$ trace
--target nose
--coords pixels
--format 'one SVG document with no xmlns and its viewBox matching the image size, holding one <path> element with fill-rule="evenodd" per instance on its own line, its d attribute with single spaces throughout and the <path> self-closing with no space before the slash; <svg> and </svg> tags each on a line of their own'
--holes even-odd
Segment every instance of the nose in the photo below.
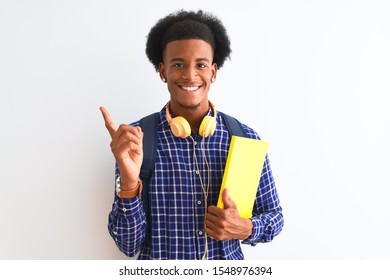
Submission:
<svg viewBox="0 0 390 280">
<path fill-rule="evenodd" d="M 190 81 L 195 79 L 197 76 L 197 72 L 195 68 L 193 67 L 187 67 L 183 70 L 182 77 L 183 79 L 190 80 Z"/>
</svg>

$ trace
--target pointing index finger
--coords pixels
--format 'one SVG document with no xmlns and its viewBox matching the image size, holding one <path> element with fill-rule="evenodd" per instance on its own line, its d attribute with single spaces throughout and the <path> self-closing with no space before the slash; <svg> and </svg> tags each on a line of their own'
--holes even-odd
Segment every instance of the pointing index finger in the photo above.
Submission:
<svg viewBox="0 0 390 280">
<path fill-rule="evenodd" d="M 115 125 L 114 124 L 107 109 L 102 106 L 99 107 L 99 108 L 103 116 L 105 123 L 105 125 L 107 129 L 110 134 L 111 138 L 113 138 L 113 136 L 116 131 Z"/>
</svg>

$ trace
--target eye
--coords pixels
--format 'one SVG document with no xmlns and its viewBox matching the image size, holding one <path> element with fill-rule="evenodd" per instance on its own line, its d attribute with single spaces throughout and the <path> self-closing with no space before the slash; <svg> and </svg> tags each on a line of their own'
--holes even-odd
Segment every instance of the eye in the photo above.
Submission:
<svg viewBox="0 0 390 280">
<path fill-rule="evenodd" d="M 184 65 L 180 63 L 177 63 L 172 66 L 175 68 L 183 68 Z"/>
<path fill-rule="evenodd" d="M 198 63 L 197 65 L 197 69 L 198 68 L 202 69 L 207 67 L 207 65 L 203 63 Z"/>
</svg>

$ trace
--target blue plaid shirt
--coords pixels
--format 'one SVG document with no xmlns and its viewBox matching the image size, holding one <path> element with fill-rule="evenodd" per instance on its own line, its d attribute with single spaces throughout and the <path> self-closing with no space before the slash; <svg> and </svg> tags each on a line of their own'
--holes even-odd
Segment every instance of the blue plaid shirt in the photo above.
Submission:
<svg viewBox="0 0 390 280">
<path fill-rule="evenodd" d="M 202 186 L 208 183 L 208 172 L 210 172 L 210 188 L 208 196 L 208 205 L 216 205 L 218 198 L 230 141 L 230 136 L 219 113 L 217 111 L 217 129 L 211 137 L 203 138 L 198 135 L 193 135 L 185 139 L 174 137 L 170 130 L 165 114 L 165 107 L 160 113 L 158 129 L 158 143 L 155 170 L 150 183 L 151 228 L 146 229 L 146 219 L 141 199 L 137 197 L 130 199 L 121 199 L 115 194 L 112 210 L 109 215 L 108 229 L 118 248 L 126 255 L 132 257 L 138 254 L 138 259 L 201 259 L 204 254 L 207 237 L 208 241 L 207 259 L 224 259 L 235 260 L 244 259 L 240 243 L 255 245 L 260 242 L 269 242 L 281 231 L 284 223 L 283 217 L 268 158 L 265 161 L 251 220 L 254 224 L 252 235 L 247 239 L 242 241 L 238 240 L 218 241 L 205 236 L 204 220 L 205 212 L 205 196 Z M 256 132 L 243 124 L 243 126 L 250 138 L 260 139 Z M 147 231 L 151 234 L 148 242 L 144 242 Z M 119 175 L 119 171 L 116 167 L 115 180 Z M 204 159 L 204 150 L 208 162 L 209 168 Z M 140 125 L 137 121 L 134 125 Z"/>
</svg>

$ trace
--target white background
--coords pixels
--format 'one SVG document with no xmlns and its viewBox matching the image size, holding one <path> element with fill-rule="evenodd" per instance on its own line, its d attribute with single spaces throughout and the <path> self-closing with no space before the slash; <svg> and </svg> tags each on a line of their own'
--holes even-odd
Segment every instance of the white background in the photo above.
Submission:
<svg viewBox="0 0 390 280">
<path fill-rule="evenodd" d="M 0 221 L 0 259 L 125 259 L 109 236 L 106 227 L 113 196 L 114 161 L 109 146 L 110 140 L 98 108 L 105 104 L 116 123 L 128 123 L 161 109 L 170 96 L 144 54 L 146 35 L 158 19 L 179 8 L 192 9 L 201 8 L 214 13 L 224 22 L 232 41 L 232 59 L 221 69 L 209 96 L 219 110 L 235 116 L 258 131 L 263 138 L 271 143 L 269 153 L 285 217 L 285 228 L 273 242 L 252 247 L 243 246 L 247 259 L 388 259 L 390 252 L 389 194 L 390 120 L 388 96 L 390 92 L 390 9 L 387 1 L 286 1 L 129 1 L 95 1 L 89 0 L 55 1 L 0 0 Z"/>
</svg>

